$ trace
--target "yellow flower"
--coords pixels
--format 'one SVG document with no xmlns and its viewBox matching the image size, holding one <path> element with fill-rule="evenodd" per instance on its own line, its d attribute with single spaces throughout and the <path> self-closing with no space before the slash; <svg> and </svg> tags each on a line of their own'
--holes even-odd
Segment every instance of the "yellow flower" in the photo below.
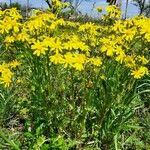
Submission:
<svg viewBox="0 0 150 150">
<path fill-rule="evenodd" d="M 58 0 L 52 0 L 52 2 L 53 6 L 57 8 L 61 7 L 62 3 Z"/>
<path fill-rule="evenodd" d="M 19 31 L 19 29 L 21 25 L 18 21 L 17 23 L 17 20 L 15 20 L 8 16 L 5 16 L 1 22 L 0 31 L 0 33 L 3 33 L 1 34 L 6 33 L 10 33 L 8 32 L 12 31 L 16 33 L 20 32 Z"/>
<path fill-rule="evenodd" d="M 74 38 L 74 36 L 71 40 L 65 43 L 64 43 L 63 47 L 64 45 L 64 49 L 69 50 L 74 50 L 72 49 L 77 50 L 79 49 L 83 51 L 88 51 L 89 49 L 89 48 L 85 43 L 81 41 L 77 38 Z"/>
<path fill-rule="evenodd" d="M 108 12 L 108 15 L 104 16 L 103 20 L 104 19 L 107 19 L 112 18 L 110 19 L 114 18 L 118 18 L 116 19 L 120 18 L 121 14 L 121 12 L 117 6 L 113 5 L 110 5 L 106 7 L 106 11 Z"/>
<path fill-rule="evenodd" d="M 34 51 L 33 54 L 39 56 L 42 54 L 45 54 L 48 49 L 41 43 L 43 42 L 38 41 L 36 43 L 35 41 L 33 45 L 31 45 L 31 49 Z"/>
<path fill-rule="evenodd" d="M 93 23 L 89 22 L 85 24 L 79 26 L 79 30 L 80 32 L 84 32 L 92 35 L 96 35 L 99 33 L 97 32 L 98 26 L 97 26 Z"/>
<path fill-rule="evenodd" d="M 62 45 L 61 41 L 58 39 L 57 39 L 53 42 L 52 43 L 50 46 L 51 50 L 56 52 L 56 54 L 62 51 L 63 48 Z"/>
<path fill-rule="evenodd" d="M 116 56 L 115 60 L 121 63 L 121 65 L 126 57 L 126 54 L 125 53 L 121 48 L 117 48 L 116 51 L 117 56 Z"/>
<path fill-rule="evenodd" d="M 4 11 L 6 15 L 7 14 L 11 17 L 16 20 L 22 19 L 22 17 L 16 8 L 12 8 L 11 9 L 7 9 Z"/>
<path fill-rule="evenodd" d="M 65 43 L 64 43 L 63 47 L 65 48 L 63 49 L 70 50 L 71 50 L 75 48 L 76 43 L 74 43 L 74 42 L 70 40 L 71 41 L 69 41 Z"/>
<path fill-rule="evenodd" d="M 26 32 L 22 31 L 24 32 L 19 33 L 16 37 L 17 40 L 23 42 L 24 42 L 29 40 L 29 36 Z"/>
<path fill-rule="evenodd" d="M 84 69 L 83 64 L 79 63 L 75 63 L 74 65 L 73 63 L 73 67 L 77 70 L 80 71 Z"/>
<path fill-rule="evenodd" d="M 12 81 L 11 79 L 13 75 L 13 74 L 7 67 L 5 70 L 4 69 L 0 78 L 0 84 L 4 84 L 4 87 L 9 87 Z"/>
<path fill-rule="evenodd" d="M 45 39 L 42 41 L 42 45 L 43 45 L 48 48 L 48 47 L 52 47 L 50 46 L 54 43 L 55 39 L 47 36 L 43 38 Z"/>
<path fill-rule="evenodd" d="M 95 57 L 89 59 L 89 60 L 91 63 L 92 64 L 95 66 L 99 66 L 102 65 L 102 59 L 98 57 L 94 58 Z"/>
<path fill-rule="evenodd" d="M 134 56 L 126 56 L 124 59 L 125 65 L 130 68 L 134 68 L 136 65 L 135 59 Z"/>
<path fill-rule="evenodd" d="M 146 74 L 147 76 L 148 72 L 148 69 L 145 67 L 142 66 L 134 70 L 132 70 L 131 75 L 133 75 L 135 79 L 138 79 L 142 77 Z"/>
<path fill-rule="evenodd" d="M 125 41 L 131 41 L 134 37 L 136 33 L 136 29 L 134 28 L 130 28 L 132 29 L 125 29 L 123 32 L 124 34 L 123 38 L 127 40 Z"/>
<path fill-rule="evenodd" d="M 21 63 L 16 60 L 13 61 L 8 64 L 11 68 L 16 68 L 16 67 L 21 65 Z"/>
<path fill-rule="evenodd" d="M 65 61 L 64 60 L 62 55 L 58 53 L 59 54 L 56 54 L 52 56 L 49 57 L 51 62 L 53 62 L 55 64 L 61 64 Z"/>
<path fill-rule="evenodd" d="M 89 47 L 84 43 L 80 41 L 81 42 L 76 43 L 76 44 L 80 50 L 85 51 L 87 52 L 89 49 Z"/>
<path fill-rule="evenodd" d="M 145 40 L 146 38 L 149 43 L 150 41 L 150 33 L 146 33 L 145 36 Z"/>
<path fill-rule="evenodd" d="M 106 52 L 106 55 L 109 56 L 113 56 L 113 55 L 115 51 L 115 49 L 111 46 L 113 45 L 103 45 L 101 48 L 102 53 L 103 52 Z"/>
<path fill-rule="evenodd" d="M 0 65 L 0 73 L 4 71 L 8 68 L 8 65 L 7 65 L 4 63 Z"/>
<path fill-rule="evenodd" d="M 56 21 L 58 25 L 65 25 L 66 24 L 63 18 L 62 18 L 60 19 L 59 19 Z"/>
<path fill-rule="evenodd" d="M 6 36 L 6 37 L 4 41 L 6 43 L 13 43 L 15 40 L 14 36 Z"/>
<path fill-rule="evenodd" d="M 64 54 L 64 66 L 65 68 L 69 66 L 68 65 L 72 66 L 74 62 L 74 60 L 73 53 L 72 55 L 69 51 L 68 53 Z"/>
<path fill-rule="evenodd" d="M 74 54 L 74 62 L 73 66 L 76 70 L 80 71 L 84 69 L 84 65 L 86 60 L 86 56 L 83 54 Z"/>
<path fill-rule="evenodd" d="M 113 28 L 113 30 L 117 32 L 118 33 L 122 32 L 124 28 L 124 25 L 122 20 L 117 20 L 114 25 Z"/>
<path fill-rule="evenodd" d="M 76 53 L 78 54 L 74 54 L 74 59 L 75 63 L 77 63 L 84 64 L 86 60 L 86 56 L 84 54 L 80 54 Z"/>
<path fill-rule="evenodd" d="M 137 58 L 140 63 L 141 61 L 143 65 L 147 64 L 149 61 L 143 56 L 138 56 L 138 58 Z"/>
<path fill-rule="evenodd" d="M 13 73 L 13 72 L 9 69 L 14 68 L 20 65 L 20 63 L 16 60 L 13 61 L 9 63 L 8 64 L 4 63 L 0 65 L 0 74 L 1 72 L 0 79 L 0 84 L 3 84 L 5 88 L 6 87 L 9 87 L 12 81 Z"/>
</svg>

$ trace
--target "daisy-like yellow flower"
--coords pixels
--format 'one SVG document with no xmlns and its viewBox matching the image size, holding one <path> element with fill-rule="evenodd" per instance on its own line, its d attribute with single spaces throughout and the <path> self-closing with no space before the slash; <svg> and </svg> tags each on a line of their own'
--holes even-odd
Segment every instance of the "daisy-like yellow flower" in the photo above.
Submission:
<svg viewBox="0 0 150 150">
<path fill-rule="evenodd" d="M 43 54 L 44 56 L 46 52 L 48 49 L 41 43 L 43 42 L 38 41 L 36 43 L 35 41 L 31 47 L 32 50 L 34 51 L 33 54 L 39 56 Z"/>
<path fill-rule="evenodd" d="M 63 48 L 62 45 L 61 41 L 58 39 L 57 39 L 53 42 L 52 43 L 50 46 L 51 50 L 55 52 L 57 54 L 62 51 Z"/>
<path fill-rule="evenodd" d="M 58 53 L 59 54 L 56 54 L 52 56 L 49 57 L 51 62 L 53 62 L 55 64 L 61 64 L 65 61 L 64 60 L 62 55 Z"/>
<path fill-rule="evenodd" d="M 65 68 L 69 66 L 72 66 L 75 61 L 72 53 L 69 52 L 65 54 L 64 57 L 64 66 Z"/>
<path fill-rule="evenodd" d="M 84 65 L 86 61 L 86 56 L 83 54 L 74 54 L 74 62 L 73 66 L 76 70 L 80 71 L 84 69 Z"/>
<path fill-rule="evenodd" d="M 9 42 L 9 44 L 14 42 L 15 41 L 15 37 L 13 36 L 7 36 L 4 41 L 4 42 L 8 44 Z"/>
<path fill-rule="evenodd" d="M 143 76 L 148 74 L 148 69 L 145 67 L 142 66 L 134 70 L 132 70 L 131 75 L 134 76 L 135 79 L 139 79 L 139 78 L 143 77 Z"/>
<path fill-rule="evenodd" d="M 143 56 L 138 56 L 137 60 L 140 62 L 142 62 L 143 65 L 147 64 L 149 61 Z"/>
<path fill-rule="evenodd" d="M 95 57 L 89 59 L 89 60 L 92 65 L 93 63 L 93 65 L 98 67 L 98 66 L 102 65 L 102 59 L 99 57 L 93 58 Z"/>
<path fill-rule="evenodd" d="M 6 87 L 9 87 L 12 81 L 11 78 L 12 80 L 13 73 L 9 70 L 11 69 L 5 68 L 1 73 L 0 80 L 0 84 L 3 84 L 5 88 Z"/>
<path fill-rule="evenodd" d="M 11 68 L 16 68 L 16 67 L 21 65 L 22 64 L 18 61 L 16 60 L 14 60 L 8 64 L 10 67 Z"/>
</svg>

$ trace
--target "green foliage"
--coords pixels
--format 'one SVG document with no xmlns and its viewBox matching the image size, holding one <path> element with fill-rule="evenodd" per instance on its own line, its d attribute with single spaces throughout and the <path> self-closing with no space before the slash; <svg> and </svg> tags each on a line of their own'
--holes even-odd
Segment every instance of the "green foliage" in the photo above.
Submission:
<svg viewBox="0 0 150 150">
<path fill-rule="evenodd" d="M 19 145 L 18 137 L 17 133 L 13 134 L 12 133 L 8 133 L 5 131 L 3 131 L 0 127 L 0 149 L 8 149 L 13 148 L 15 150 L 20 150 Z"/>
</svg>

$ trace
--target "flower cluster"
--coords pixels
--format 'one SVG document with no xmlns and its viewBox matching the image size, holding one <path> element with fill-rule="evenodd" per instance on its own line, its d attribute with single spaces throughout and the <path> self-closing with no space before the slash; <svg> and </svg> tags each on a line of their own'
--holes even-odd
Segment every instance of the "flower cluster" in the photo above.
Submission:
<svg viewBox="0 0 150 150">
<path fill-rule="evenodd" d="M 13 61 L 8 63 L 2 63 L 0 66 L 0 75 L 1 73 L 0 78 L 0 84 L 2 84 L 6 87 L 9 87 L 12 81 L 13 74 L 12 69 L 15 68 L 21 64 L 16 60 Z"/>
<path fill-rule="evenodd" d="M 105 20 L 110 19 L 119 19 L 121 16 L 121 10 L 120 12 L 119 7 L 117 7 L 114 5 L 109 5 L 106 9 L 107 14 L 103 16 L 104 21 Z"/>
<path fill-rule="evenodd" d="M 82 71 L 87 67 L 105 69 L 106 61 L 111 59 L 116 61 L 119 64 L 126 68 L 133 77 L 137 79 L 142 77 L 146 74 L 148 74 L 148 69 L 147 65 L 149 61 L 150 29 L 149 30 L 150 19 L 143 17 L 136 17 L 131 19 L 123 20 L 119 19 L 121 14 L 117 7 L 113 6 L 108 6 L 106 9 L 108 14 L 104 16 L 104 20 L 109 19 L 113 19 L 113 22 L 108 24 L 95 23 L 89 22 L 85 23 L 66 21 L 51 12 L 46 12 L 48 13 L 38 11 L 36 15 L 32 16 L 26 21 L 20 21 L 22 17 L 19 14 L 16 9 L 11 9 L 3 11 L 0 11 L 0 30 L 2 42 L 6 47 L 11 49 L 16 43 L 20 43 L 25 48 L 20 52 L 25 53 L 29 51 L 37 57 L 48 57 L 51 63 L 64 66 L 64 68 L 73 68 L 78 71 Z M 1 83 L 5 83 L 5 86 L 9 86 L 11 81 L 12 73 L 9 68 L 5 63 L 0 66 L 1 78 Z M 59 1 L 56 0 L 52 2 L 55 3 L 56 7 L 59 7 Z"/>
</svg>

